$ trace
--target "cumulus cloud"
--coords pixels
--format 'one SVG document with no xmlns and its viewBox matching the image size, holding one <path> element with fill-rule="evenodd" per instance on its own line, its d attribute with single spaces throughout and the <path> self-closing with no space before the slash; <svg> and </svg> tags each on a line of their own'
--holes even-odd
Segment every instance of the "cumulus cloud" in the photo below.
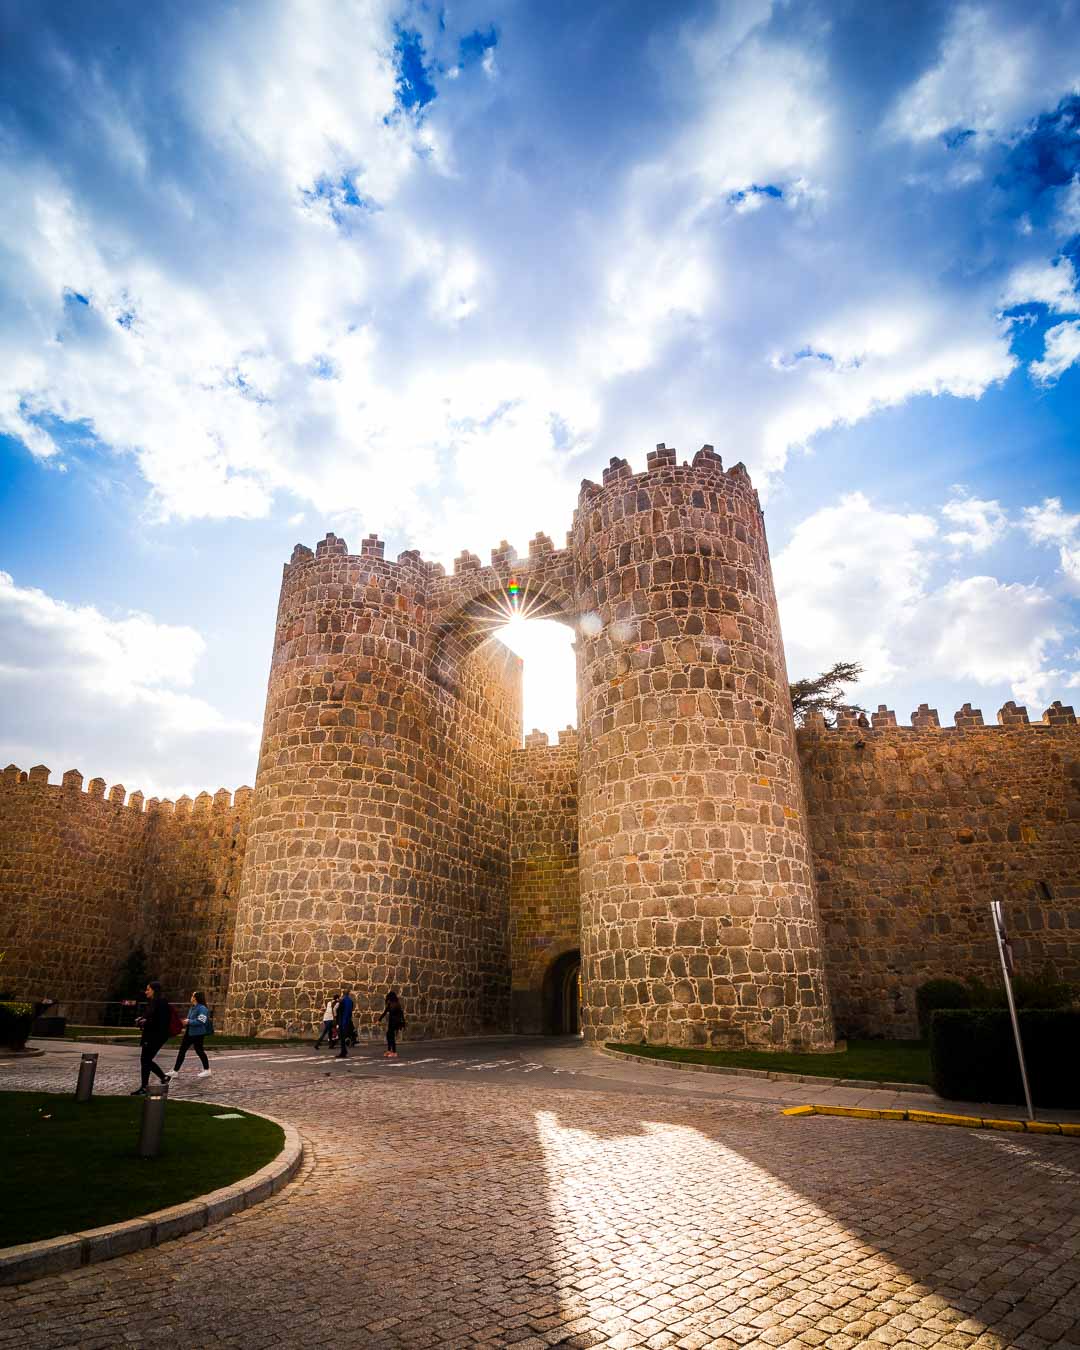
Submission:
<svg viewBox="0 0 1080 1350">
<path fill-rule="evenodd" d="M 968 679 L 985 686 L 1007 685 L 1018 698 L 1036 697 L 1059 673 L 1048 668 L 1055 648 L 1071 628 L 1060 600 L 1036 583 L 1006 582 L 984 575 L 938 580 L 939 542 L 959 532 L 975 552 L 987 519 L 994 522 L 993 510 L 959 516 L 964 528 L 941 535 L 937 522 L 928 515 L 890 511 L 874 505 L 863 493 L 853 493 L 803 519 L 773 563 L 790 670 L 798 672 L 823 670 L 839 659 L 860 661 L 865 667 L 862 687 L 879 688 L 911 678 Z M 958 516 L 945 511 L 945 521 L 955 525 Z"/>
<path fill-rule="evenodd" d="M 1040 505 L 1025 508 L 1023 514 L 1023 528 L 1035 544 L 1057 545 L 1061 572 L 1068 583 L 1080 590 L 1080 515 L 1064 511 L 1060 497 L 1045 498 Z"/>
<path fill-rule="evenodd" d="M 998 501 L 980 499 L 969 495 L 964 488 L 958 487 L 949 501 L 942 506 L 941 513 L 951 527 L 943 536 L 958 554 L 966 549 L 973 553 L 985 552 L 1000 540 L 1009 525 L 1008 516 Z"/>
<path fill-rule="evenodd" d="M 1053 326 L 1045 333 L 1045 347 L 1042 359 L 1031 363 L 1029 369 L 1036 380 L 1041 384 L 1052 384 L 1069 368 L 1080 361 L 1080 321 L 1074 320 Z"/>
<path fill-rule="evenodd" d="M 1014 270 L 1010 276 L 1003 294 L 1002 303 L 1006 307 L 1035 303 L 1044 304 L 1053 312 L 1075 312 L 1080 305 L 1080 298 L 1076 290 L 1076 274 L 1069 258 L 1062 258 L 1052 263 L 1029 263 Z"/>
<path fill-rule="evenodd" d="M 795 447 L 920 395 L 977 397 L 1014 368 L 1000 294 L 1031 253 L 1020 238 L 983 271 L 957 271 L 976 226 L 881 158 L 880 136 L 854 134 L 853 123 L 883 126 L 902 90 L 861 88 L 837 28 L 809 11 L 752 0 L 686 19 L 682 10 L 650 11 L 648 32 L 624 23 L 616 34 L 578 29 L 560 100 L 551 102 L 552 18 L 526 6 L 494 30 L 481 4 L 469 0 L 446 18 L 376 0 L 324 8 L 274 0 L 254 28 L 228 7 L 176 12 L 164 37 L 147 12 L 124 36 L 130 64 L 112 69 L 92 23 L 39 24 L 13 33 L 11 57 L 23 74 L 5 134 L 8 170 L 0 186 L 0 427 L 41 458 L 61 459 L 56 423 L 73 423 L 140 467 L 159 518 L 253 518 L 273 513 L 277 494 L 423 547 L 485 546 L 481 501 L 523 534 L 555 529 L 571 508 L 585 446 L 593 463 L 665 439 L 686 445 L 727 435 L 765 488 Z M 1001 80 L 981 92 L 1001 51 L 1026 50 L 1031 24 L 1003 30 L 996 9 L 944 39 L 945 74 L 924 73 L 917 124 L 935 127 L 970 102 L 1002 97 Z M 1035 57 L 1007 78 L 1009 127 L 1056 83 Z M 952 88 L 949 61 L 972 33 L 980 44 L 975 92 Z M 416 92 L 403 99 L 402 25 L 408 23 Z M 1064 303 L 1067 264 L 1054 268 L 1052 295 Z M 39 90 L 48 87 L 51 110 L 43 123 Z"/>
<path fill-rule="evenodd" d="M 949 133 L 970 131 L 985 136 L 1001 134 L 1041 112 L 1048 92 L 1054 94 L 1076 89 L 1080 74 L 1075 37 L 1075 15 L 1068 4 L 1034 4 L 1019 8 L 1005 0 L 986 3 L 958 4 L 947 19 L 936 60 L 899 94 L 887 123 L 890 133 L 918 142 L 941 138 Z"/>
<path fill-rule="evenodd" d="M 100 776 L 150 795 L 172 796 L 241 785 L 230 780 L 236 764 L 247 761 L 249 782 L 254 773 L 259 729 L 252 723 L 228 718 L 205 700 L 189 692 L 206 649 L 202 636 L 190 627 L 160 623 L 147 614 L 131 613 L 114 619 L 91 605 L 73 605 L 55 599 L 39 589 L 18 586 L 10 574 L 0 571 L 0 690 L 6 714 L 5 756 L 25 769 L 38 762 L 48 763 L 55 779 L 68 768 L 78 768 L 86 778 Z"/>
</svg>

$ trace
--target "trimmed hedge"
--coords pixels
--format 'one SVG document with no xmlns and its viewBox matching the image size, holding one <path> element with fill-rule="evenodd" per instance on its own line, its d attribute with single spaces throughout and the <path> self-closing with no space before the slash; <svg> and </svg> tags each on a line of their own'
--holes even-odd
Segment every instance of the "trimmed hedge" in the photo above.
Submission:
<svg viewBox="0 0 1080 1350">
<path fill-rule="evenodd" d="M 33 1005 L 23 1002 L 5 1001 L 0 1003 L 0 1046 L 12 1050 L 22 1050 L 30 1033 L 33 1021 Z"/>
<path fill-rule="evenodd" d="M 917 987 L 916 994 L 916 1008 L 919 1039 L 925 1040 L 929 1038 L 931 1014 L 939 1009 L 965 1009 L 971 1006 L 973 1000 L 970 989 L 959 980 L 950 978 L 939 978 L 926 981 Z"/>
<path fill-rule="evenodd" d="M 1024 1096 L 1009 1012 L 983 1009 L 959 1010 L 934 1010 L 930 1020 L 930 1045 L 932 1080 L 935 1092 L 944 1099 L 1023 1104 Z M 1065 1108 L 1080 1108 L 1080 1075 L 1076 1073 L 1077 1047 L 1080 1043 L 1080 1010 L 1025 1010 L 1018 1013 L 1026 1064 L 1034 1102 L 1038 1105 Z"/>
</svg>

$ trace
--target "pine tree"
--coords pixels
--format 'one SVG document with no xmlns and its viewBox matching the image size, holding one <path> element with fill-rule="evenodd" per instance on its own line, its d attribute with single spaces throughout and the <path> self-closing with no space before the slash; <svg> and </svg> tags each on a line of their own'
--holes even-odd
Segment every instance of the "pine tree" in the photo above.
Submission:
<svg viewBox="0 0 1080 1350">
<path fill-rule="evenodd" d="M 816 677 L 797 680 L 791 683 L 790 692 L 793 711 L 797 725 L 803 725 L 811 713 L 820 712 L 830 725 L 841 708 L 851 708 L 857 712 L 866 712 L 861 706 L 848 703 L 844 697 L 844 686 L 856 682 L 864 670 L 860 663 L 840 661 Z"/>
</svg>

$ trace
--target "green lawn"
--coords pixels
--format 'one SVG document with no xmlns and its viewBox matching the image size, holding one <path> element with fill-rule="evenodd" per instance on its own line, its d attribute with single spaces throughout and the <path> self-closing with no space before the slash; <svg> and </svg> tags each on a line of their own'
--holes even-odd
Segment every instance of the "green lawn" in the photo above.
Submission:
<svg viewBox="0 0 1080 1350">
<path fill-rule="evenodd" d="M 143 1099 L 97 1095 L 87 1104 L 77 1104 L 72 1095 L 0 1091 L 0 1133 L 5 1139 L 3 1168 L 0 1172 L 0 1247 L 53 1237 L 135 1217 L 185 1201 L 241 1179 L 270 1162 L 283 1148 L 284 1134 L 280 1126 L 244 1112 L 240 1120 L 215 1120 L 227 1109 L 210 1103 L 168 1101 L 161 1153 L 155 1160 L 136 1157 Z"/>
<path fill-rule="evenodd" d="M 916 1041 L 850 1040 L 847 1051 L 821 1054 L 778 1053 L 751 1051 L 717 1051 L 648 1045 L 610 1043 L 607 1048 L 648 1058 L 838 1078 L 930 1084 L 929 1045 Z"/>
</svg>

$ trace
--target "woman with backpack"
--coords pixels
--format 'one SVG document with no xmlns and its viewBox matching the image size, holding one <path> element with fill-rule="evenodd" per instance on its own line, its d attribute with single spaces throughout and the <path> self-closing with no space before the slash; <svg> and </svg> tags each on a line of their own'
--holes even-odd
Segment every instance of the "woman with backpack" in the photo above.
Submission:
<svg viewBox="0 0 1080 1350">
<path fill-rule="evenodd" d="M 396 991 L 392 990 L 386 994 L 384 1011 L 378 1020 L 387 1019 L 387 1029 L 386 1033 L 387 1049 L 384 1053 L 385 1058 L 397 1058 L 397 1033 L 406 1026 L 402 1005 Z"/>
<path fill-rule="evenodd" d="M 138 1020 L 142 1027 L 141 1044 L 141 1085 L 129 1095 L 147 1095 L 149 1077 L 152 1072 L 162 1081 L 168 1081 L 168 1076 L 155 1062 L 155 1058 L 171 1035 L 175 1034 L 173 1020 L 177 1015 L 163 995 L 160 982 L 155 980 L 148 983 L 144 992 L 149 1002 L 144 1016 Z"/>
<path fill-rule="evenodd" d="M 200 1078 L 212 1075 L 204 1046 L 205 1036 L 213 1029 L 204 993 L 196 989 L 191 995 L 190 1006 L 184 1026 L 183 1038 L 180 1044 L 173 1070 L 166 1075 L 166 1080 L 170 1080 L 178 1074 L 183 1064 L 188 1049 L 193 1048 L 203 1067 L 196 1077 Z"/>
</svg>

